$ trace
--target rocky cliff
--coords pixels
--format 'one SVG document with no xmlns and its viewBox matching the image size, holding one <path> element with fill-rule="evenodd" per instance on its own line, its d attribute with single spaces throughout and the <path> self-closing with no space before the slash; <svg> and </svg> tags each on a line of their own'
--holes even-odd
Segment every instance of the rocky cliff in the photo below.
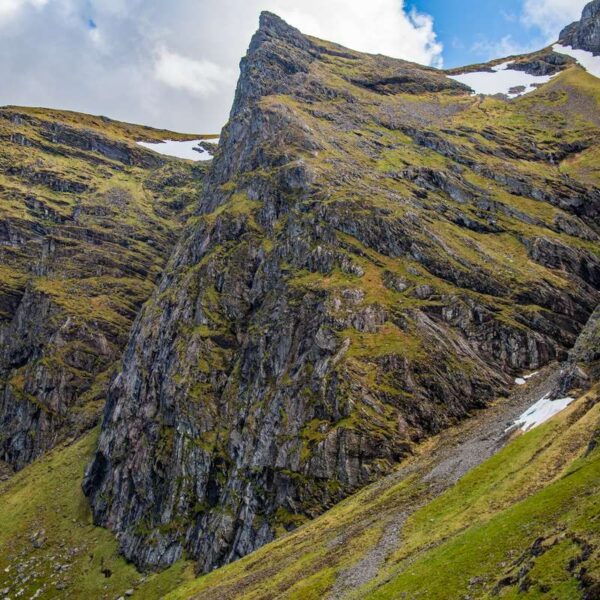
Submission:
<svg viewBox="0 0 600 600">
<path fill-rule="evenodd" d="M 2 108 L 0 116 L 0 459 L 19 469 L 63 439 L 73 438 L 96 423 L 102 410 L 111 373 L 125 345 L 131 324 L 142 303 L 148 298 L 169 254 L 204 172 L 181 161 L 171 161 L 138 146 L 134 141 L 160 139 L 169 133 L 74 113 L 37 109 Z"/>
<path fill-rule="evenodd" d="M 581 20 L 570 25 L 561 31 L 559 41 L 565 45 L 591 52 L 595 55 L 600 55 L 600 0 L 594 0 L 586 5 L 583 11 Z"/>
<path fill-rule="evenodd" d="M 476 97 L 442 72 L 381 56 L 364 55 L 302 34 L 273 15 L 265 12 L 242 66 L 234 105 L 192 223 L 186 228 L 157 289 L 136 320 L 119 372 L 110 389 L 98 449 L 83 483 L 97 522 L 117 532 L 123 554 L 142 568 L 166 567 L 185 553 L 196 559 L 200 572 L 232 561 L 315 515 L 392 468 L 418 440 L 466 417 L 510 386 L 517 373 L 563 359 L 600 299 L 599 232 L 600 203 L 599 176 L 587 161 L 598 152 L 597 83 L 577 67 L 566 65 L 563 72 L 536 92 L 515 100 Z"/>
</svg>

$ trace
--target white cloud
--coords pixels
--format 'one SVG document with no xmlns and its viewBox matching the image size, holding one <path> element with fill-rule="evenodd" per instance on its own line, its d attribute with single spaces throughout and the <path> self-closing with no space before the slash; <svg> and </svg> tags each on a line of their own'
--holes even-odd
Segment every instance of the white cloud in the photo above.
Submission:
<svg viewBox="0 0 600 600">
<path fill-rule="evenodd" d="M 306 32 L 363 51 L 386 54 L 426 64 L 440 65 L 442 47 L 437 43 L 432 17 L 407 11 L 403 0 L 171 0 L 167 3 L 163 0 L 0 0 L 0 76 L 3 82 L 0 92 L 0 104 L 48 106 L 106 115 L 125 121 L 139 122 L 182 131 L 217 133 L 225 122 L 233 99 L 239 63 L 257 26 L 260 10 L 271 10 Z"/>
<path fill-rule="evenodd" d="M 436 37 L 433 20 L 430 16 L 414 11 L 406 12 L 403 0 L 371 0 L 367 3 L 363 0 L 305 0 L 301 2 L 290 2 L 290 0 L 271 0 L 265 3 L 268 8 L 305 33 L 336 42 L 356 50 L 372 53 L 379 53 L 428 65 L 441 66 L 441 57 L 442 47 Z"/>
<path fill-rule="evenodd" d="M 27 7 L 41 8 L 47 4 L 48 0 L 0 0 L 0 26 L 6 23 L 18 15 L 21 10 Z"/>
<path fill-rule="evenodd" d="M 540 48 L 543 44 L 543 41 L 536 39 L 532 39 L 526 44 L 518 43 L 512 36 L 508 35 L 502 38 L 498 41 L 493 41 L 483 38 L 472 45 L 471 50 L 481 56 L 485 56 L 486 60 L 490 60 L 529 53 Z"/>
<path fill-rule="evenodd" d="M 158 49 L 154 66 L 154 73 L 157 80 L 169 86 L 186 91 L 198 97 L 205 97 L 218 91 L 221 86 L 234 83 L 235 77 L 231 70 L 206 59 L 196 60 L 171 51 L 163 46 Z"/>
<path fill-rule="evenodd" d="M 524 0 L 522 20 L 526 25 L 536 27 L 540 29 L 546 38 L 546 42 L 556 41 L 561 29 L 572 22 L 580 19 L 583 8 L 590 0 Z"/>
</svg>

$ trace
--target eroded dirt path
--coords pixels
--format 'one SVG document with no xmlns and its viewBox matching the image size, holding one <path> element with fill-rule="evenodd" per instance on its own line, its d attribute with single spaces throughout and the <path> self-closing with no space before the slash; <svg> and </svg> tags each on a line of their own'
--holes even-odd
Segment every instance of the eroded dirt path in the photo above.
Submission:
<svg viewBox="0 0 600 600">
<path fill-rule="evenodd" d="M 557 388 L 558 368 L 554 365 L 541 370 L 524 385 L 515 387 L 510 397 L 501 399 L 488 408 L 480 411 L 460 425 L 443 432 L 418 448 L 416 456 L 405 465 L 379 482 L 382 492 L 412 474 L 417 474 L 424 487 L 419 486 L 419 490 L 402 509 L 386 516 L 386 525 L 377 544 L 364 555 L 361 560 L 340 572 L 328 596 L 328 600 L 340 600 L 349 596 L 354 591 L 370 581 L 377 575 L 387 559 L 401 544 L 403 526 L 410 515 L 454 485 L 462 476 L 488 459 L 505 446 L 511 438 L 510 426 L 523 412 L 547 393 L 551 393 Z"/>
</svg>

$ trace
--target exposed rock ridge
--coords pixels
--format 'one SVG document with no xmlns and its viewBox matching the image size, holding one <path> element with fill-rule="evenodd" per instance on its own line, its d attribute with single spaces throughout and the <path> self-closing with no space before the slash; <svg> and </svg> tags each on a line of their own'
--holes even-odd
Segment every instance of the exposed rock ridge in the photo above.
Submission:
<svg viewBox="0 0 600 600">
<path fill-rule="evenodd" d="M 564 394 L 576 387 L 586 389 L 590 387 L 600 379 L 600 304 L 592 314 L 578 337 L 575 345 L 569 353 L 568 359 L 561 368 L 558 387 L 558 394 Z"/>
<path fill-rule="evenodd" d="M 90 494 L 97 521 L 120 532 L 121 547 L 126 556 L 144 568 L 169 565 L 180 557 L 184 549 L 198 558 L 203 571 L 241 556 L 272 539 L 273 532 L 267 519 L 257 528 L 257 514 L 273 515 L 296 487 L 292 475 L 283 474 L 285 467 L 298 470 L 298 448 L 290 458 L 274 445 L 282 407 L 279 399 L 269 405 L 267 398 L 275 393 L 268 379 L 280 380 L 294 360 L 303 371 L 308 363 L 323 374 L 338 347 L 333 337 L 320 327 L 324 319 L 323 299 L 314 294 L 301 299 L 300 312 L 289 322 L 290 305 L 284 290 L 279 260 L 267 258 L 248 215 L 235 212 L 235 201 L 243 190 L 250 201 L 262 200 L 258 219 L 267 228 L 293 196 L 304 192 L 309 179 L 302 164 L 292 160 L 293 150 L 314 147 L 309 131 L 288 111 L 266 109 L 258 105 L 265 96 L 301 88 L 316 50 L 313 44 L 273 14 L 262 13 L 258 30 L 241 65 L 241 72 L 229 123 L 224 130 L 197 212 L 212 213 L 229 204 L 231 209 L 188 230 L 175 252 L 153 306 L 148 306 L 137 321 L 124 360 L 124 370 L 111 386 L 98 453 L 88 471 L 84 489 Z M 235 248 L 234 259 L 240 266 L 219 271 L 219 246 L 231 247 L 240 239 L 245 244 Z M 192 395 L 200 402 L 208 402 L 210 414 L 191 413 L 182 421 Z M 234 322 L 232 329 L 217 335 L 219 311 Z M 170 308 L 157 331 L 153 317 L 165 309 L 166 296 L 174 294 Z M 183 516 L 181 529 L 156 531 L 157 524 L 170 525 L 176 513 Z M 203 354 L 207 372 L 200 373 L 189 362 L 193 354 Z M 273 357 L 262 357 L 270 338 L 278 340 Z M 146 381 L 144 364 L 152 364 L 158 378 Z M 244 432 L 246 421 L 258 420 L 257 431 Z M 266 178 L 254 171 L 273 167 L 275 176 Z M 209 299 L 217 293 L 225 298 L 222 308 Z M 165 437 L 171 438 L 163 459 L 159 457 Z M 173 386 L 175 372 L 179 372 L 184 386 Z M 157 460 L 165 464 L 160 469 L 144 470 Z M 249 334 L 251 321 L 256 329 L 268 327 L 263 333 Z M 295 434 L 306 423 L 298 418 Z M 225 431 L 217 434 L 219 422 L 225 423 Z M 139 525 L 148 521 L 148 534 Z M 288 407 L 289 412 L 303 408 Z"/>
<path fill-rule="evenodd" d="M 559 36 L 559 41 L 564 45 L 570 46 L 576 49 L 582 49 L 591 52 L 595 55 L 600 55 L 600 0 L 594 0 L 584 7 L 581 20 L 577 22 L 573 23 L 562 30 Z"/>
</svg>

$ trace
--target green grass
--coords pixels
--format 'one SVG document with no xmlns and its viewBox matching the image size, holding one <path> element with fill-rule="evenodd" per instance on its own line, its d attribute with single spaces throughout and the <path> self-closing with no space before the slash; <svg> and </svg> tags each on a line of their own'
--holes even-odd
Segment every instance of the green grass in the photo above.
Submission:
<svg viewBox="0 0 600 600">
<path fill-rule="evenodd" d="M 23 597 L 31 597 L 41 588 L 41 599 L 59 597 L 113 599 L 123 594 L 126 590 L 135 588 L 137 597 L 150 599 L 159 598 L 191 574 L 190 567 L 183 560 L 159 575 L 151 575 L 144 579 L 133 566 L 118 556 L 116 539 L 108 530 L 93 526 L 88 503 L 81 490 L 83 469 L 90 459 L 97 440 L 97 431 L 92 431 L 70 446 L 61 446 L 42 459 L 27 467 L 0 486 L 0 589 L 11 587 L 10 597 L 23 588 Z M 16 580 L 19 563 L 28 565 L 25 574 L 30 576 L 29 581 L 21 583 Z M 34 548 L 32 536 L 42 531 L 43 546 Z M 104 575 L 102 570 L 111 572 L 110 578 Z M 61 565 L 69 565 L 63 570 L 56 570 Z"/>
<path fill-rule="evenodd" d="M 558 535 L 566 536 L 562 547 L 537 559 L 533 556 L 534 568 L 529 572 L 532 588 L 527 598 L 541 597 L 544 585 L 549 586 L 553 598 L 568 600 L 583 597 L 579 584 L 568 568 L 570 558 L 581 553 L 581 549 L 568 542 L 570 536 L 582 536 L 596 543 L 600 535 L 598 523 L 600 482 L 600 458 L 597 452 L 587 460 L 582 461 L 562 477 L 541 491 L 501 512 L 488 521 L 476 523 L 461 534 L 419 557 L 389 583 L 363 597 L 378 600 L 397 598 L 404 594 L 409 598 L 426 598 L 430 599 L 459 598 L 470 592 L 469 581 L 477 577 L 484 579 L 487 589 L 483 596 L 476 591 L 476 597 L 487 597 L 496 582 L 501 579 L 503 573 L 510 574 L 518 570 L 516 559 L 525 554 L 539 536 L 545 539 Z M 521 578 L 508 586 L 502 597 L 522 597 L 517 591 Z"/>
</svg>

